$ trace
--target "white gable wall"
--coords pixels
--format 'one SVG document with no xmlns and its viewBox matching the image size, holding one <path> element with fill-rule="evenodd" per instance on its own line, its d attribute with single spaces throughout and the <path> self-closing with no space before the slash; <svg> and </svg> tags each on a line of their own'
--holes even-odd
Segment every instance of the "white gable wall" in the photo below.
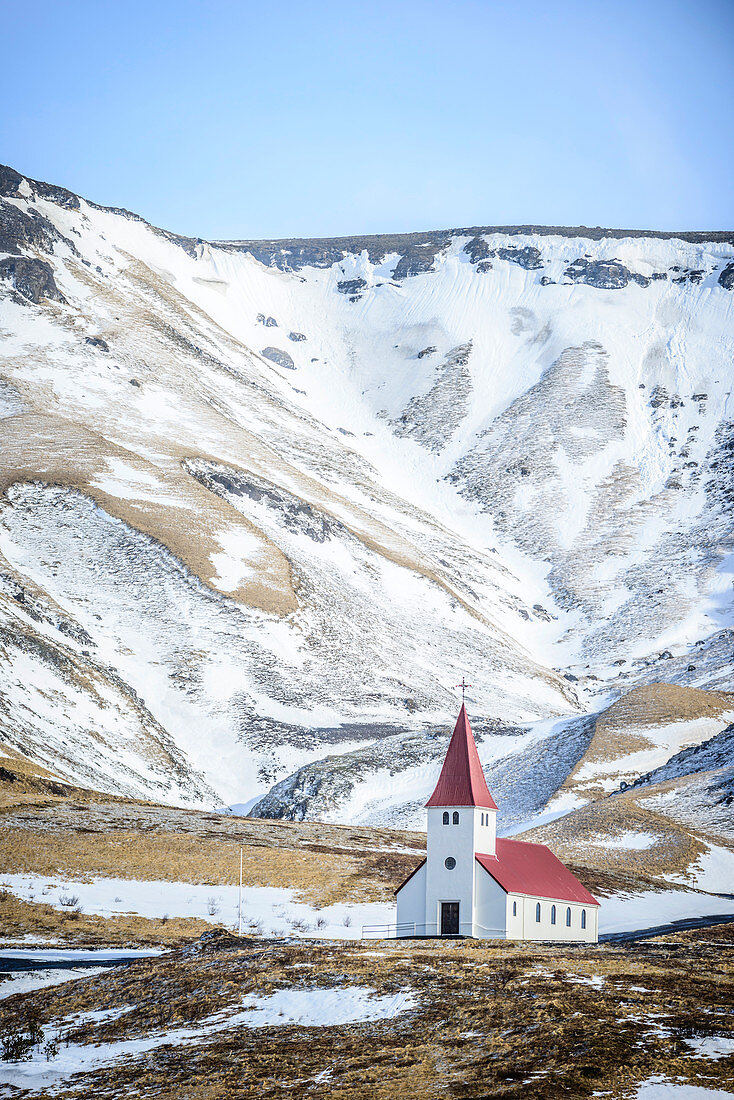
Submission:
<svg viewBox="0 0 734 1100">
<path fill-rule="evenodd" d="M 427 934 L 425 927 L 426 921 L 425 911 L 426 891 L 426 863 L 420 868 L 399 891 L 397 895 L 397 937 Z"/>
<path fill-rule="evenodd" d="M 478 938 L 505 938 L 506 932 L 507 895 L 502 887 L 475 861 L 476 869 L 476 899 L 473 935 Z"/>
</svg>

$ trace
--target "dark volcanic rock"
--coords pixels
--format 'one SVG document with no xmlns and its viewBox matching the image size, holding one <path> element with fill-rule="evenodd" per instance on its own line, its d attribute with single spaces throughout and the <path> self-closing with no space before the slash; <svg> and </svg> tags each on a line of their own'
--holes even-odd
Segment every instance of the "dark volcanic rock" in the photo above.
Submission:
<svg viewBox="0 0 734 1100">
<path fill-rule="evenodd" d="M 43 299 L 52 299 L 65 304 L 66 300 L 56 286 L 51 266 L 44 261 L 22 257 L 10 257 L 0 261 L 0 279 L 9 281 L 21 295 L 37 304 Z"/>
<path fill-rule="evenodd" d="M 527 246 L 522 248 L 509 247 L 503 248 L 497 250 L 497 256 L 502 259 L 516 264 L 528 270 L 538 269 L 543 267 L 540 251 L 536 248 L 531 246 Z"/>
<path fill-rule="evenodd" d="M 347 295 L 358 295 L 367 285 L 366 281 L 362 278 L 347 280 L 342 280 L 337 282 L 337 288 L 340 293 Z"/>
<path fill-rule="evenodd" d="M 438 241 L 429 243 L 412 245 L 407 248 L 395 268 L 393 274 L 394 279 L 399 280 L 434 270 L 433 265 L 436 254 L 450 244 L 450 236 L 446 237 Z"/>
<path fill-rule="evenodd" d="M 321 512 L 300 498 L 254 474 L 246 474 L 238 470 L 201 460 L 192 460 L 183 464 L 188 472 L 211 491 L 226 499 L 246 497 L 255 502 L 263 504 L 278 514 L 283 525 L 293 532 L 304 534 L 317 543 L 322 543 L 338 534 L 343 537 L 348 536 L 348 531 L 340 521 L 331 516 Z"/>
<path fill-rule="evenodd" d="M 24 179 L 26 179 L 33 193 L 41 196 L 60 206 L 72 209 L 79 209 L 79 200 L 78 196 L 64 188 L 48 184 L 41 181 L 30 180 L 8 166 L 0 165 L 0 196 L 15 197 L 18 193 L 18 189 Z"/>
<path fill-rule="evenodd" d="M 478 263 L 475 270 L 479 273 L 485 273 L 491 270 L 493 266 L 490 260 L 483 260 Z"/>
<path fill-rule="evenodd" d="M 488 243 L 484 237 L 476 236 L 464 246 L 463 251 L 470 256 L 472 263 L 476 263 L 480 261 L 487 260 L 491 254 Z"/>
<path fill-rule="evenodd" d="M 50 249 L 55 241 L 62 239 L 51 223 L 39 215 L 31 216 L 9 203 L 1 202 L 0 207 L 0 251 L 21 256 L 21 246 L 45 250 Z"/>
<path fill-rule="evenodd" d="M 294 362 L 290 354 L 283 350 L 272 347 L 262 349 L 261 354 L 266 358 L 284 368 L 294 370 L 295 366 Z"/>
<path fill-rule="evenodd" d="M 584 258 L 579 258 L 567 268 L 564 274 L 574 282 L 580 282 L 601 289 L 619 289 L 627 286 L 632 277 L 628 269 L 618 260 L 602 261 L 590 261 Z"/>
<path fill-rule="evenodd" d="M 106 341 L 100 337 L 85 337 L 85 343 L 92 346 L 97 347 L 106 352 L 109 352 L 109 347 Z"/>
<path fill-rule="evenodd" d="M 725 290 L 734 290 L 734 262 L 729 262 L 720 273 L 718 278 L 718 282 Z"/>
</svg>

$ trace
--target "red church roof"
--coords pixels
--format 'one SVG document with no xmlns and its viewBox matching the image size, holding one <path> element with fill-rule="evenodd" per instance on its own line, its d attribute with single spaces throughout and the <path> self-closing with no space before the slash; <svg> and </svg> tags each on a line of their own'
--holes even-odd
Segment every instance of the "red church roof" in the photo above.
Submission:
<svg viewBox="0 0 734 1100">
<path fill-rule="evenodd" d="M 475 859 L 499 884 L 507 893 L 516 893 L 554 900 L 567 901 L 596 906 L 600 904 L 562 862 L 544 845 L 498 838 L 496 842 L 496 856 L 477 854 Z"/>
<path fill-rule="evenodd" d="M 463 703 L 458 718 L 436 788 L 427 803 L 427 807 L 456 806 L 471 806 L 498 809 L 488 789 L 465 707 Z"/>
</svg>

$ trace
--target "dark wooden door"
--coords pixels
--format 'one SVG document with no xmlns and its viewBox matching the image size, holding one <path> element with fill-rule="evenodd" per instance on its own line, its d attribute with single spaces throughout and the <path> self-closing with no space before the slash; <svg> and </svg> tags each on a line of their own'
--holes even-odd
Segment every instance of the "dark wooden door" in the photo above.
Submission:
<svg viewBox="0 0 734 1100">
<path fill-rule="evenodd" d="M 459 902 L 441 902 L 441 935 L 459 935 Z"/>
</svg>

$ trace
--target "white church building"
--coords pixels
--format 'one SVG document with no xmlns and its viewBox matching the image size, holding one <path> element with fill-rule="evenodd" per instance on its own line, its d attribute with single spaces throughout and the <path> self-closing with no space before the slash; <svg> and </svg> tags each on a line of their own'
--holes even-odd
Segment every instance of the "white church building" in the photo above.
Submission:
<svg viewBox="0 0 734 1100">
<path fill-rule="evenodd" d="M 436 787 L 427 804 L 427 856 L 397 890 L 397 936 L 456 936 L 526 940 L 598 942 L 598 901 L 545 845 L 496 838 L 496 805 L 489 792 L 464 704 L 462 706 Z"/>
</svg>

